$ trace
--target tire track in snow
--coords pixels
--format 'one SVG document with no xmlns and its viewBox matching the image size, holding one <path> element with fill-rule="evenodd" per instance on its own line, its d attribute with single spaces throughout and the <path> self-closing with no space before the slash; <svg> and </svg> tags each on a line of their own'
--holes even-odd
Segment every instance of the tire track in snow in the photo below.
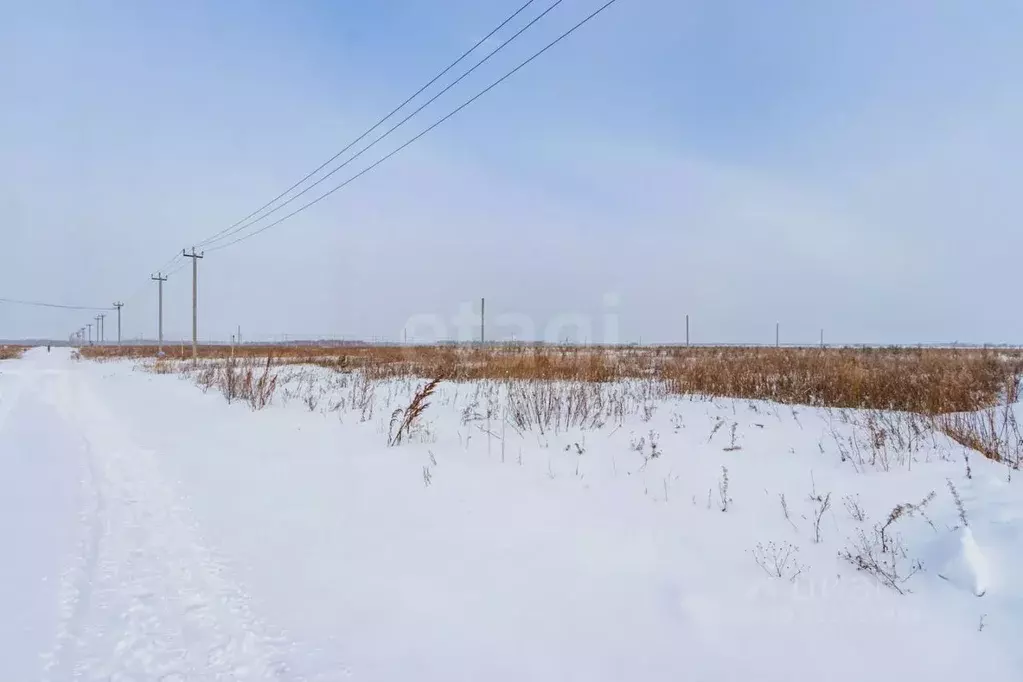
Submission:
<svg viewBox="0 0 1023 682">
<path fill-rule="evenodd" d="M 83 440 L 83 451 L 86 456 L 85 470 L 81 482 L 82 510 L 79 515 L 80 525 L 78 547 L 78 553 L 61 576 L 59 588 L 60 619 L 55 644 L 52 651 L 44 657 L 44 680 L 58 682 L 71 678 L 71 667 L 74 644 L 80 635 L 82 621 L 89 608 L 90 586 L 94 579 L 102 532 L 100 522 L 104 512 L 103 501 L 95 484 L 96 478 L 88 442 Z"/>
<path fill-rule="evenodd" d="M 92 481 L 82 483 L 87 493 L 82 552 L 66 577 L 61 634 L 48 666 L 52 680 L 160 680 L 167 682 L 190 680 L 311 680 L 290 667 L 291 660 L 301 660 L 301 652 L 281 633 L 271 631 L 251 613 L 248 596 L 228 579 L 226 569 L 201 542 L 185 508 L 162 479 L 154 453 L 136 447 L 76 373 L 64 373 L 56 394 L 56 407 L 85 441 Z"/>
<path fill-rule="evenodd" d="M 90 443 L 79 434 L 83 459 L 79 488 L 80 504 L 77 551 L 60 577 L 57 594 L 59 619 L 53 648 L 42 656 L 44 682 L 61 682 L 72 678 L 72 659 L 75 644 L 80 634 L 82 622 L 89 607 L 90 587 L 94 578 L 102 531 L 101 522 L 104 511 L 103 500 L 96 485 L 97 478 Z M 57 418 L 73 430 L 74 424 L 62 414 L 61 407 L 72 402 L 66 375 L 50 369 L 36 372 L 32 375 L 35 381 L 26 383 L 39 400 L 53 409 Z"/>
</svg>

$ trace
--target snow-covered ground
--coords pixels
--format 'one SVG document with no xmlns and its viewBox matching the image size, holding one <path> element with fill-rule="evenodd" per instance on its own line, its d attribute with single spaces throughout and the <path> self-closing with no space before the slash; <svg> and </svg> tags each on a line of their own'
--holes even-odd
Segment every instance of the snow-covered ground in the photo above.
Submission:
<svg viewBox="0 0 1023 682">
<path fill-rule="evenodd" d="M 758 402 L 645 395 L 641 387 L 608 387 L 603 418 L 544 428 L 513 422 L 501 387 L 443 384 L 408 443 L 387 447 L 392 410 L 405 405 L 418 382 L 368 383 L 313 368 L 288 368 L 272 404 L 262 411 L 197 389 L 190 377 L 141 371 L 130 362 L 75 362 L 66 350 L 36 350 L 0 365 L 0 539 L 0 680 L 755 680 L 1017 680 L 1023 678 L 1023 482 L 1005 466 L 969 455 L 962 447 L 903 416 L 793 407 Z M 853 565 L 857 558 L 898 573 L 892 584 Z M 968 525 L 964 526 L 951 489 L 960 496 Z M 902 516 L 879 532 L 900 503 Z"/>
</svg>

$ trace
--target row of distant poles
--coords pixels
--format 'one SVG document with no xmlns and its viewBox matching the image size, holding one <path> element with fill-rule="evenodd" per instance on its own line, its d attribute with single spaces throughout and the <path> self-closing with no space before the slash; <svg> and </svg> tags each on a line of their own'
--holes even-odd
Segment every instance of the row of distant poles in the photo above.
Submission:
<svg viewBox="0 0 1023 682">
<path fill-rule="evenodd" d="M 92 344 L 92 333 L 93 323 L 89 323 L 68 337 L 71 343 L 86 341 Z M 104 325 L 106 314 L 100 314 L 95 317 L 96 337 L 98 343 L 105 343 L 105 332 Z M 117 344 L 121 346 L 121 310 L 124 305 L 122 302 L 116 302 L 111 305 L 117 310 Z"/>
<path fill-rule="evenodd" d="M 197 302 L 198 304 L 198 272 L 197 267 L 198 261 L 204 257 L 204 253 L 197 252 L 193 246 L 192 252 L 182 251 L 183 256 L 192 259 L 193 265 L 192 310 L 192 349 L 194 358 L 198 358 Z M 160 272 L 150 278 L 158 283 L 158 352 L 162 354 L 163 350 L 163 283 L 167 281 L 168 277 Z M 90 346 L 93 342 L 92 331 L 94 323 L 89 323 L 70 336 L 69 341 L 87 342 Z M 105 344 L 104 321 L 107 314 L 100 314 L 95 317 L 96 337 L 97 343 Z M 113 306 L 117 312 L 117 346 L 122 345 L 121 322 L 121 310 L 124 306 L 123 302 L 114 302 Z"/>
<path fill-rule="evenodd" d="M 197 307 L 198 299 L 198 261 L 204 257 L 204 253 L 197 253 L 193 246 L 192 253 L 182 250 L 182 256 L 192 259 L 193 266 L 192 309 L 192 343 L 193 359 L 198 357 Z M 150 278 L 158 283 L 158 352 L 162 354 L 163 350 L 163 283 L 169 278 L 159 272 Z M 69 341 L 86 341 L 92 344 L 92 322 L 88 324 L 69 337 Z M 480 298 L 480 344 L 486 343 L 485 326 L 485 298 Z M 95 317 L 98 343 L 103 344 L 105 340 L 104 325 L 106 314 L 100 314 Z M 122 345 L 121 322 L 121 310 L 124 306 L 123 302 L 114 302 L 113 306 L 117 312 L 117 346 Z M 685 344 L 690 347 L 690 315 L 685 314 Z M 780 321 L 775 328 L 775 346 L 780 348 Z M 824 348 L 824 330 L 820 329 L 820 346 Z"/>
<path fill-rule="evenodd" d="M 486 343 L 485 328 L 485 298 L 480 298 L 480 341 L 481 345 Z M 688 313 L 685 316 L 685 345 L 690 347 L 690 317 Z M 775 346 L 780 348 L 780 322 L 776 322 Z M 824 331 L 822 327 L 820 331 L 820 347 L 824 348 Z"/>
</svg>

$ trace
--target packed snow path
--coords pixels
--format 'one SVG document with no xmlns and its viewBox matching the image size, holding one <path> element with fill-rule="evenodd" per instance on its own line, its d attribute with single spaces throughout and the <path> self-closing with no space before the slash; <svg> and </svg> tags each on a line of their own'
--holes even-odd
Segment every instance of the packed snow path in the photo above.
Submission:
<svg viewBox="0 0 1023 682">
<path fill-rule="evenodd" d="M 20 632 L 4 639 L 3 680 L 91 680 L 245 680 L 294 679 L 287 663 L 292 652 L 285 639 L 262 626 L 249 611 L 247 596 L 225 577 L 223 568 L 199 540 L 188 513 L 163 479 L 152 452 L 135 444 L 79 374 L 68 370 L 68 352 L 35 350 L 16 366 L 4 366 L 0 440 L 4 470 L 12 476 L 3 513 L 7 544 L 25 571 L 5 578 L 2 584 L 13 609 L 4 608 L 4 623 L 13 630 L 27 622 Z M 70 541 L 74 549 L 69 566 L 58 576 L 53 551 Z M 60 604 L 54 622 L 33 622 L 50 611 L 47 600 Z M 35 661 L 48 630 L 52 635 L 50 649 Z"/>
<path fill-rule="evenodd" d="M 408 386 L 378 385 L 375 409 L 328 408 L 340 394 L 309 401 L 281 393 L 271 407 L 258 413 L 178 376 L 137 371 L 132 362 L 74 362 L 67 350 L 36 349 L 0 366 L 0 681 L 314 681 L 371 680 L 464 681 L 781 680 L 1017 680 L 1023 678 L 1023 588 L 1023 499 L 1005 467 L 975 457 L 967 480 L 959 446 L 927 438 L 909 468 L 854 466 L 835 449 L 854 433 L 832 413 L 743 401 L 662 400 L 650 410 L 602 428 L 522 436 L 463 418 L 474 388 L 447 385 L 434 399 L 421 440 L 394 449 L 386 446 L 387 419 Z M 926 565 L 899 596 L 837 557 L 859 530 L 868 531 L 898 503 L 918 501 L 935 490 L 929 517 L 900 522 L 909 555 Z M 790 579 L 769 577 L 755 561 L 755 548 L 770 543 L 797 545 L 800 573 Z M 970 517 L 970 532 L 954 531 L 958 516 L 945 487 L 953 479 Z M 344 379 L 315 369 L 295 381 L 305 392 Z M 814 536 L 812 492 L 831 494 L 832 506 Z M 645 460 L 633 443 L 659 432 L 659 456 Z M 729 468 L 728 512 L 720 510 L 722 466 Z M 841 500 L 860 499 L 865 520 L 851 519 Z"/>
</svg>

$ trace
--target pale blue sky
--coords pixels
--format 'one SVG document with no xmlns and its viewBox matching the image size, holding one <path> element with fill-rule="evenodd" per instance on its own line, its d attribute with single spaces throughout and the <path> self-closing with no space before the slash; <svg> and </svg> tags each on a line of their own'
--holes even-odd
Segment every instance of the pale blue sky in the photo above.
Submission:
<svg viewBox="0 0 1023 682">
<path fill-rule="evenodd" d="M 226 339 L 238 323 L 250 337 L 308 333 L 397 338 L 410 316 L 455 317 L 461 302 L 487 296 L 494 336 L 503 335 L 496 315 L 517 312 L 544 330 L 558 315 L 590 315 L 599 340 L 604 294 L 617 294 L 620 340 L 680 341 L 688 311 L 695 341 L 772 342 L 776 320 L 788 341 L 815 341 L 822 326 L 830 340 L 854 342 L 1023 341 L 1019 265 L 1023 244 L 1017 186 L 1023 174 L 1022 2 L 797 2 L 620 0 L 605 13 L 419 143 L 315 208 L 245 243 L 209 255 L 200 265 L 200 336 Z M 0 37 L 0 230 L 8 255 L 0 274 L 0 296 L 84 304 L 126 299 L 125 334 L 156 334 L 155 286 L 147 276 L 177 251 L 241 219 L 337 151 L 509 14 L 522 0 L 251 2 L 39 2 L 3 2 Z M 418 131 L 599 5 L 595 0 L 566 0 L 531 31 L 351 168 L 356 170 Z M 81 313 L 0 306 L 0 337 L 63 335 L 89 318 Z M 190 334 L 190 279 L 183 270 L 165 285 L 167 336 Z"/>
</svg>

